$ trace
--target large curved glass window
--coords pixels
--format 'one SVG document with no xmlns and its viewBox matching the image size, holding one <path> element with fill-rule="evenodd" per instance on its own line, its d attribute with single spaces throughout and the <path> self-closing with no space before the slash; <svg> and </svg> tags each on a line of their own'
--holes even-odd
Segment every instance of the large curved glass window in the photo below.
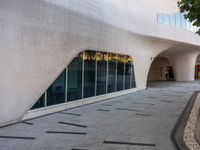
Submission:
<svg viewBox="0 0 200 150">
<path fill-rule="evenodd" d="M 124 89 L 124 70 L 125 66 L 124 59 L 124 55 L 118 55 L 117 70 L 117 91 L 120 91 Z"/>
<path fill-rule="evenodd" d="M 45 107 L 45 92 L 38 100 L 35 104 L 31 109 L 34 110 L 32 109 L 36 109 L 40 108 Z"/>
<path fill-rule="evenodd" d="M 103 52 L 99 52 L 99 50 L 96 54 L 97 66 L 97 88 L 96 95 L 99 95 L 106 94 L 106 83 L 107 69 L 108 57 L 108 53 Z"/>
<path fill-rule="evenodd" d="M 63 103 L 65 102 L 65 84 L 66 86 L 65 82 L 66 76 L 65 78 L 66 74 L 66 70 L 64 70 L 59 76 L 52 84 L 48 89 L 47 92 L 47 106 Z"/>
<path fill-rule="evenodd" d="M 131 73 L 132 69 L 131 71 L 132 67 L 131 69 L 132 63 L 132 58 L 129 56 L 125 56 L 125 89 L 127 89 L 131 88 L 131 75 L 132 71 Z"/>
<path fill-rule="evenodd" d="M 94 51 L 85 51 L 84 54 L 84 94 L 83 98 L 86 98 L 90 97 L 95 96 L 95 78 L 96 76 L 95 77 L 96 70 L 95 72 L 96 64 L 96 52 Z"/>
<path fill-rule="evenodd" d="M 68 65 L 67 70 L 67 101 L 72 101 L 77 100 L 82 98 L 82 73 L 83 57 L 83 53 L 81 53 L 75 57 L 72 62 Z"/>
<path fill-rule="evenodd" d="M 157 21 L 158 23 L 172 26 L 179 28 L 185 29 L 193 32 L 197 32 L 198 28 L 194 26 L 193 27 L 193 23 L 190 23 L 188 19 L 185 19 L 184 14 L 185 13 L 179 13 L 181 12 L 174 14 L 170 15 L 162 14 L 158 14 L 157 17 Z"/>
<path fill-rule="evenodd" d="M 116 90 L 116 81 L 117 77 L 116 79 L 117 75 L 116 77 L 117 73 L 117 54 L 109 53 L 108 56 L 108 78 L 107 91 L 108 93 L 115 92 Z"/>
<path fill-rule="evenodd" d="M 130 56 L 121 54 L 116 54 L 107 52 L 87 50 L 80 53 L 71 61 L 67 67 L 57 78 L 35 104 L 31 109 L 36 109 L 48 106 L 69 102 L 80 100 L 80 99 L 92 97 L 109 93 L 137 87 L 135 86 L 135 77 L 134 73 L 133 60 Z"/>
</svg>

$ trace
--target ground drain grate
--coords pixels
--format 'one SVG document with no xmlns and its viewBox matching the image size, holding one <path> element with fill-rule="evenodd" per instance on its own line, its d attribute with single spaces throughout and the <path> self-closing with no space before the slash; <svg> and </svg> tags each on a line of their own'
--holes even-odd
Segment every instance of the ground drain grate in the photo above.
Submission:
<svg viewBox="0 0 200 150">
<path fill-rule="evenodd" d="M 29 122 L 25 121 L 21 121 L 23 122 L 19 122 L 21 123 L 29 125 L 34 125 L 34 123 Z"/>
<path fill-rule="evenodd" d="M 29 140 L 33 140 L 37 138 L 33 137 L 25 137 L 11 136 L 0 136 L 0 138 L 9 139 L 16 139 Z"/>
<path fill-rule="evenodd" d="M 98 109 L 98 111 L 102 111 L 109 112 L 111 110 L 102 109 Z"/>
<path fill-rule="evenodd" d="M 173 103 L 173 101 L 165 100 L 160 101 L 162 102 L 169 103 Z"/>
<path fill-rule="evenodd" d="M 137 116 L 141 116 L 150 117 L 152 115 L 144 114 L 140 114 L 136 113 Z"/>
<path fill-rule="evenodd" d="M 87 135 L 87 133 L 83 132 L 70 132 L 56 131 L 46 131 L 46 133 L 59 134 L 67 134 L 80 135 Z"/>
<path fill-rule="evenodd" d="M 135 104 L 148 105 L 154 105 L 156 104 L 150 103 L 144 103 L 134 102 L 131 104 Z"/>
<path fill-rule="evenodd" d="M 124 108 L 115 108 L 119 110 L 132 111 L 141 112 L 141 110 L 128 109 Z"/>
<path fill-rule="evenodd" d="M 63 122 L 59 122 L 57 123 L 68 125 L 79 127 L 86 128 L 88 127 L 84 125 L 82 125 L 77 124 L 73 123 Z"/>
<path fill-rule="evenodd" d="M 112 144 L 125 145 L 129 145 L 142 146 L 150 146 L 154 147 L 157 145 L 155 144 L 143 143 L 139 143 L 125 142 L 111 141 L 104 141 L 104 144 Z"/>
<path fill-rule="evenodd" d="M 77 116 L 81 116 L 81 114 L 77 114 L 64 112 L 59 112 L 57 113 L 70 115 Z"/>
</svg>

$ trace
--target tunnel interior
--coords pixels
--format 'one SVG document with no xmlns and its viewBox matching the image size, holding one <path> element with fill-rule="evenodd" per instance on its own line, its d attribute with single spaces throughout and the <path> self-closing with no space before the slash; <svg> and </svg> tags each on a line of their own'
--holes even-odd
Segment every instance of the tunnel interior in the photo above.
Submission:
<svg viewBox="0 0 200 150">
<path fill-rule="evenodd" d="M 163 81 L 174 81 L 174 75 L 173 66 L 169 60 L 167 58 L 163 57 L 159 57 L 155 58 L 151 65 L 148 76 L 148 82 Z"/>
</svg>

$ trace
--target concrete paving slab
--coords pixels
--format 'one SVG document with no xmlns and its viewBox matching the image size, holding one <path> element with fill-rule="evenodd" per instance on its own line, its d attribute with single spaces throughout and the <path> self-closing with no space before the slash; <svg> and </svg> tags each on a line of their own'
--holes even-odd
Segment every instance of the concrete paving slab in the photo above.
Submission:
<svg viewBox="0 0 200 150">
<path fill-rule="evenodd" d="M 158 82 L 150 84 L 147 90 L 135 92 L 131 94 L 111 99 L 101 102 L 73 109 L 67 110 L 62 113 L 54 113 L 54 114 L 39 118 L 27 121 L 33 123 L 32 125 L 21 123 L 16 124 L 6 127 L 0 129 L 0 136 L 21 136 L 36 137 L 36 140 L 27 141 L 20 139 L 0 139 L 0 147 L 4 150 L 39 150 L 37 149 L 46 150 L 66 150 L 77 149 L 100 150 L 174 150 L 170 137 L 171 132 L 178 119 L 193 93 L 195 91 L 200 90 L 200 81 L 196 81 L 192 82 Z M 146 146 L 115 144 L 107 144 L 103 143 L 105 140 L 135 143 L 145 143 L 156 144 L 156 146 Z M 49 134 L 45 131 L 78 132 L 83 132 L 88 133 L 85 135 L 55 134 Z M 75 126 L 71 126 L 58 123 L 59 122 L 65 122 L 83 125 L 87 126 L 87 128 L 82 128 Z M 130 110 L 140 110 L 140 112 L 132 111 Z M 115 109 L 117 108 L 122 108 L 125 110 Z M 99 110 L 110 110 L 108 111 L 97 111 Z M 71 114 L 80 114 L 78 115 L 69 115 Z"/>
</svg>

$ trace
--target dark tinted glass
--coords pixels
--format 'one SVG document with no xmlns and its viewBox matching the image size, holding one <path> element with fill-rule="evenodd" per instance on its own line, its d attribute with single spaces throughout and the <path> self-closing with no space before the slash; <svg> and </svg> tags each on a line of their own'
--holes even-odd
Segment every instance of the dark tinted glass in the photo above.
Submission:
<svg viewBox="0 0 200 150">
<path fill-rule="evenodd" d="M 31 109 L 31 110 L 40 108 L 45 107 L 45 95 L 44 93 L 34 105 Z"/>
<path fill-rule="evenodd" d="M 83 56 L 83 53 L 80 53 L 68 66 L 68 73 L 67 78 L 68 76 L 67 83 L 67 101 L 72 101 L 77 100 L 82 98 L 82 70 L 83 58 L 82 60 Z"/>
<path fill-rule="evenodd" d="M 98 52 L 96 53 L 97 67 L 97 93 L 95 94 L 99 95 L 107 93 L 106 92 L 106 82 L 107 68 L 107 64 L 108 54 L 103 52 Z"/>
<path fill-rule="evenodd" d="M 125 56 L 125 89 L 130 89 L 131 87 L 131 70 L 132 72 L 131 68 L 132 62 L 132 58 L 129 56 Z"/>
<path fill-rule="evenodd" d="M 124 80 L 124 55 L 118 55 L 117 71 L 117 91 L 123 90 L 124 88 L 124 82 L 123 84 Z"/>
<path fill-rule="evenodd" d="M 95 55 L 96 57 L 96 52 L 94 51 L 85 51 L 84 54 L 84 98 L 86 98 L 90 97 L 95 96 L 95 72 L 96 60 Z"/>
<path fill-rule="evenodd" d="M 47 92 L 47 106 L 63 103 L 65 102 L 65 84 L 66 70 L 64 70 L 59 76 L 48 89 Z"/>
<path fill-rule="evenodd" d="M 108 86 L 107 84 L 108 93 L 115 92 L 116 82 L 116 68 L 117 56 L 118 55 L 114 54 L 109 53 L 108 58 L 109 59 L 108 64 Z"/>
<path fill-rule="evenodd" d="M 132 84 L 132 88 L 135 88 L 136 86 L 135 78 L 134 67 L 132 63 L 132 82 L 131 80 Z"/>
</svg>

